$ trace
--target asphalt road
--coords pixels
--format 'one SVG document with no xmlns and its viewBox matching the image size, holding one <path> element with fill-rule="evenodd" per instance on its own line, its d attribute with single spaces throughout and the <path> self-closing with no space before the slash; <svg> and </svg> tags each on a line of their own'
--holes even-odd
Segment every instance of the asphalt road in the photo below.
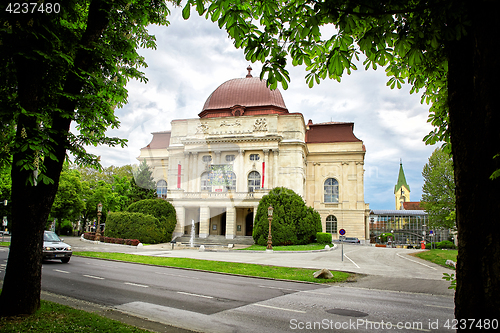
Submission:
<svg viewBox="0 0 500 333">
<path fill-rule="evenodd" d="M 56 261 L 43 263 L 42 290 L 95 303 L 156 322 L 201 332 L 255 332 L 260 331 L 279 332 L 358 331 L 373 332 L 379 331 L 412 332 L 447 332 L 446 324 L 453 324 L 453 297 L 447 296 L 365 289 L 345 285 L 330 286 L 241 277 L 228 275 L 75 257 L 67 265 Z M 6 262 L 8 250 L 3 247 L 0 251 L 0 265 Z M 3 277 L 3 270 L 0 266 L 0 277 Z"/>
</svg>

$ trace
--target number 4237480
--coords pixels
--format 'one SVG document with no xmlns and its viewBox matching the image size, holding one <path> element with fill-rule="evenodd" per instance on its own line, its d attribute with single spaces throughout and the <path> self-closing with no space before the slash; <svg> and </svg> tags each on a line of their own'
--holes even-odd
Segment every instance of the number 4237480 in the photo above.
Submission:
<svg viewBox="0 0 500 333">
<path fill-rule="evenodd" d="M 61 8 L 59 3 L 52 3 L 48 2 L 44 3 L 13 3 L 9 3 L 4 11 L 14 14 L 38 13 L 45 13 L 49 14 L 54 13 L 59 13 Z"/>
</svg>

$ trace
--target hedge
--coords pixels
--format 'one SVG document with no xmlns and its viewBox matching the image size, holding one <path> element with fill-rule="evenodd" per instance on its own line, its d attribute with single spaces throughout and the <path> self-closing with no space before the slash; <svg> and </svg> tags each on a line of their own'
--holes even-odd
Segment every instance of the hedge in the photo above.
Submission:
<svg viewBox="0 0 500 333">
<path fill-rule="evenodd" d="M 166 230 L 160 226 L 159 220 L 153 216 L 140 213 L 120 212 L 109 212 L 106 224 L 105 235 L 106 237 L 127 239 L 138 239 L 143 243 L 155 244 L 171 241 L 167 236 Z"/>
<path fill-rule="evenodd" d="M 329 233 L 317 232 L 316 237 L 316 242 L 322 244 L 331 244 L 332 242 L 332 235 Z"/>
<path fill-rule="evenodd" d="M 101 241 L 107 243 L 123 244 L 128 245 L 136 246 L 141 242 L 137 239 L 129 239 L 113 238 L 104 236 L 101 236 Z M 96 236 L 94 232 L 83 233 L 83 237 L 88 240 L 95 240 Z"/>
</svg>

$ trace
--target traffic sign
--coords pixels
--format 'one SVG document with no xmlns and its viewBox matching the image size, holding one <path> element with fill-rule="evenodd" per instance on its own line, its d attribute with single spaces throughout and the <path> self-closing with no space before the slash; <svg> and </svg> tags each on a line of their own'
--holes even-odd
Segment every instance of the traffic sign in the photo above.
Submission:
<svg viewBox="0 0 500 333">
<path fill-rule="evenodd" d="M 343 234 L 344 236 L 346 232 L 345 229 L 340 229 L 339 232 L 339 234 L 343 236 Z"/>
</svg>

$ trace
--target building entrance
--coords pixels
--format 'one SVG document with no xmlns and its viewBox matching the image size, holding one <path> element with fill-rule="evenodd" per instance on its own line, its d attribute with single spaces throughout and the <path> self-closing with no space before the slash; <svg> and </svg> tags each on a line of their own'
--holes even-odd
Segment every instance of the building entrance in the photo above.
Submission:
<svg viewBox="0 0 500 333">
<path fill-rule="evenodd" d="M 245 235 L 248 236 L 252 236 L 253 230 L 253 212 L 251 212 L 247 214 L 245 221 L 245 231 L 246 229 Z"/>
<path fill-rule="evenodd" d="M 220 235 L 226 235 L 226 212 L 225 212 L 221 215 L 220 222 L 221 220 L 220 227 Z"/>
</svg>

